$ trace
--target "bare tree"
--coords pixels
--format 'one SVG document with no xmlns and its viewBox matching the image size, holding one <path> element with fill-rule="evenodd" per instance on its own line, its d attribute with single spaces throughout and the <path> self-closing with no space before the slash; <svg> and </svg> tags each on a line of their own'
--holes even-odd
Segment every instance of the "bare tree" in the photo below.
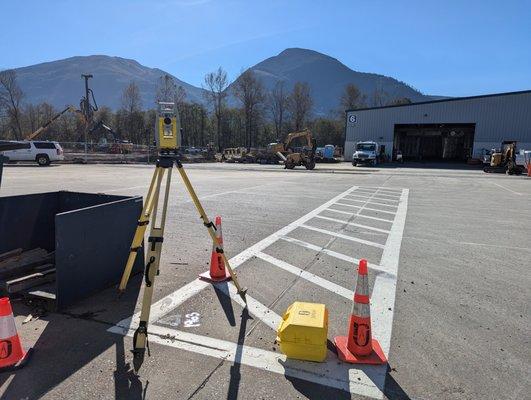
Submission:
<svg viewBox="0 0 531 400">
<path fill-rule="evenodd" d="M 248 152 L 253 145 L 253 127 L 259 112 L 259 109 L 265 98 L 263 86 L 260 80 L 255 76 L 254 72 L 248 69 L 239 76 L 234 85 L 234 96 L 241 102 L 245 119 L 245 129 Z"/>
<path fill-rule="evenodd" d="M 177 106 L 182 105 L 185 101 L 186 95 L 186 91 L 183 86 L 179 85 L 176 90 L 175 96 L 174 97 L 174 101 Z"/>
<path fill-rule="evenodd" d="M 278 81 L 269 96 L 269 107 L 274 124 L 276 137 L 277 139 L 281 139 L 285 112 L 286 112 L 288 97 L 284 87 L 284 81 Z"/>
<path fill-rule="evenodd" d="M 288 99 L 287 105 L 296 131 L 302 130 L 308 119 L 313 105 L 313 101 L 310 92 L 309 85 L 305 82 L 297 82 L 294 86 L 293 90 Z"/>
<path fill-rule="evenodd" d="M 218 141 L 218 151 L 222 152 L 222 141 L 221 126 L 225 105 L 225 99 L 227 95 L 225 90 L 228 86 L 228 81 L 227 74 L 220 66 L 217 71 L 206 74 L 204 79 L 206 90 L 205 95 L 208 101 L 213 107 L 214 113 L 216 120 L 216 130 Z"/>
<path fill-rule="evenodd" d="M 123 90 L 122 97 L 122 108 L 127 112 L 131 114 L 136 111 L 141 111 L 141 98 L 139 89 L 137 85 L 134 81 L 131 81 L 127 87 Z"/>
<path fill-rule="evenodd" d="M 372 107 L 380 107 L 388 105 L 390 97 L 389 93 L 383 89 L 383 87 L 382 82 L 378 81 L 376 84 L 375 88 L 371 96 L 370 102 Z"/>
<path fill-rule="evenodd" d="M 158 83 L 157 89 L 155 97 L 155 101 L 158 105 L 158 102 L 170 102 L 174 101 L 175 96 L 177 87 L 174 81 L 173 77 L 168 74 L 165 74 L 159 78 Z"/>
<path fill-rule="evenodd" d="M 343 115 L 344 111 L 363 107 L 365 104 L 366 96 L 361 93 L 357 86 L 353 84 L 347 84 L 341 97 L 340 102 L 341 108 L 341 112 Z"/>
<path fill-rule="evenodd" d="M 10 124 L 16 140 L 19 140 L 23 138 L 21 112 L 23 93 L 17 82 L 15 70 L 6 70 L 0 72 L 0 109 L 5 109 L 10 120 Z"/>
<path fill-rule="evenodd" d="M 141 103 L 141 98 L 139 88 L 135 82 L 131 81 L 127 87 L 124 90 L 122 94 L 122 110 L 124 117 L 124 124 L 130 139 L 135 143 L 141 143 L 144 137 L 143 133 L 144 129 L 144 123 L 141 111 L 142 104 Z"/>
</svg>

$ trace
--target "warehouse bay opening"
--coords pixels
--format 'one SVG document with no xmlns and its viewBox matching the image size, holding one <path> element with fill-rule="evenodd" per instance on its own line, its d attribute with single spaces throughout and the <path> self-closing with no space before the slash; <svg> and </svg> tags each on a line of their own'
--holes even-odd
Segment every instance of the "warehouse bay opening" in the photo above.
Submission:
<svg viewBox="0 0 531 400">
<path fill-rule="evenodd" d="M 462 123 L 458 124 L 394 124 L 394 141 L 393 145 L 394 155 L 398 151 L 402 152 L 404 160 L 415 161 L 460 161 L 465 162 L 472 154 L 474 141 L 475 123 L 469 123 L 465 124 Z"/>
</svg>

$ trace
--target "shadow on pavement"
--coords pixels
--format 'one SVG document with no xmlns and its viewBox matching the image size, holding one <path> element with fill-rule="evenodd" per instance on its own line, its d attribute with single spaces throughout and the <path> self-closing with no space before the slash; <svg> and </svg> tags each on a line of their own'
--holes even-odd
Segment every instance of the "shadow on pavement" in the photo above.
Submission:
<svg viewBox="0 0 531 400">
<path fill-rule="evenodd" d="M 121 320 L 133 315 L 142 279 L 140 274 L 130 279 L 127 291 L 117 300 L 116 288 L 110 288 L 81 302 L 83 312 L 76 312 L 80 309 L 77 305 L 61 313 L 50 313 L 40 318 L 48 323 L 33 346 L 34 353 L 29 363 L 22 369 L 15 371 L 12 381 L 6 382 L 10 377 L 9 373 L 0 373 L 0 386 L 7 385 L 1 399 L 36 399 L 43 396 L 74 374 L 86 372 L 85 378 L 90 382 L 79 393 L 79 398 L 87 396 L 89 391 L 91 397 L 96 398 L 101 397 L 101 393 L 113 392 L 107 379 L 110 371 L 115 368 L 114 373 L 115 398 L 120 399 L 144 399 L 146 389 L 132 372 L 130 366 L 126 361 L 127 357 L 124 343 L 125 337 L 106 331 Z M 27 314 L 32 311 L 22 304 L 15 304 L 14 314 Z M 107 361 L 112 358 L 112 351 L 116 351 L 116 367 Z M 92 362 L 100 356 L 101 362 Z M 54 393 L 53 397 L 60 398 L 60 394 Z M 67 388 L 69 394 L 73 388 Z M 80 382 L 86 380 L 81 377 Z"/>
<path fill-rule="evenodd" d="M 243 308 L 241 316 L 241 320 L 235 357 L 233 364 L 230 369 L 230 379 L 228 391 L 227 396 L 227 400 L 234 400 L 238 399 L 239 388 L 241 379 L 241 366 L 243 346 L 245 341 L 247 323 L 249 319 L 253 319 L 249 315 L 247 308 Z M 228 301 L 230 302 L 230 298 Z"/>
<path fill-rule="evenodd" d="M 410 400 L 409 396 L 395 380 L 390 373 L 392 369 L 388 366 L 385 383 L 383 392 L 386 397 L 390 400 Z"/>
<path fill-rule="evenodd" d="M 227 320 L 231 326 L 236 326 L 235 315 L 234 317 L 234 312 L 230 296 L 228 296 L 229 290 L 227 282 L 219 282 L 221 283 L 214 284 L 213 287 L 224 312 L 226 316 Z"/>
</svg>

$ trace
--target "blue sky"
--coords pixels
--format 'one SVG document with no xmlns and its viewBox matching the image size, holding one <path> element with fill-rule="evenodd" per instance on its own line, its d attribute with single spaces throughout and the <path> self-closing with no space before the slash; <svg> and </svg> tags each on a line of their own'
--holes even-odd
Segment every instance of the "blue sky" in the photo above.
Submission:
<svg viewBox="0 0 531 400">
<path fill-rule="evenodd" d="M 221 65 L 233 79 L 240 71 L 289 47 L 309 48 L 333 56 L 354 70 L 384 74 L 404 81 L 427 94 L 461 96 L 531 89 L 531 1 L 449 1 L 390 1 L 276 1 L 153 0 L 149 1 L 19 1 L 7 0 L 1 4 L 1 12 L 11 18 L 2 18 L 0 26 L 0 68 L 17 67 L 79 55 L 104 54 L 134 59 L 147 66 L 161 68 L 192 84 L 200 86 L 205 74 Z"/>
</svg>

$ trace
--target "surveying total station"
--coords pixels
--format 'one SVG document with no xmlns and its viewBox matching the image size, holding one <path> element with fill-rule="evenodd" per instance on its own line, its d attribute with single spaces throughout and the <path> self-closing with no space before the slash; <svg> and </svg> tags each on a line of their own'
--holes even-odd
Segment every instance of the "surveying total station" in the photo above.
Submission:
<svg viewBox="0 0 531 400">
<path fill-rule="evenodd" d="M 168 152 L 174 152 L 180 147 L 181 143 L 180 127 L 178 125 L 177 113 L 175 109 L 175 104 L 170 102 L 159 102 L 158 105 L 159 106 L 155 130 L 156 130 L 156 143 L 157 147 L 161 153 Z"/>
<path fill-rule="evenodd" d="M 132 242 L 128 259 L 119 286 L 121 293 L 125 290 L 128 281 L 138 252 L 142 245 L 147 227 L 150 223 L 150 230 L 144 275 L 145 284 L 142 302 L 139 325 L 133 336 L 133 370 L 138 371 L 143 362 L 146 348 L 148 348 L 148 326 L 155 279 L 159 272 L 160 257 L 162 248 L 173 165 L 175 164 L 185 186 L 215 246 L 215 250 L 221 257 L 230 275 L 239 295 L 246 301 L 245 294 L 247 289 L 241 287 L 216 234 L 216 227 L 208 218 L 180 161 L 178 155 L 181 139 L 178 114 L 173 102 L 160 102 L 156 122 L 156 142 L 158 150 L 158 155 L 156 165 Z M 160 221 L 157 225 L 159 198 L 164 174 L 166 174 L 165 186 L 161 204 Z"/>
</svg>

